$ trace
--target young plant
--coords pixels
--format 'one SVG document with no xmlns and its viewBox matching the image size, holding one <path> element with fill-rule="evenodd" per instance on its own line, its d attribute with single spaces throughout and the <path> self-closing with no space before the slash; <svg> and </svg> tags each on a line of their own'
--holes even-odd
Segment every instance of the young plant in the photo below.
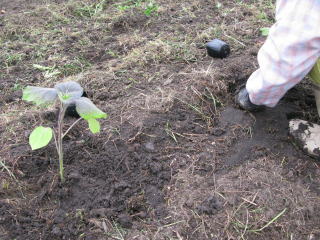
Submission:
<svg viewBox="0 0 320 240">
<path fill-rule="evenodd" d="M 106 118 L 107 114 L 102 111 L 95 106 L 90 99 L 83 97 L 83 88 L 78 83 L 70 81 L 72 82 L 64 82 L 56 84 L 54 88 L 47 88 L 28 86 L 23 90 L 23 95 L 22 99 L 26 101 L 31 102 L 39 106 L 47 106 L 53 104 L 58 98 L 59 102 L 59 112 L 57 129 L 55 131 L 49 127 L 37 126 L 32 132 L 29 137 L 29 143 L 33 151 L 34 150 L 39 149 L 48 145 L 54 135 L 55 143 L 59 158 L 59 172 L 62 183 L 64 181 L 63 152 L 63 138 L 79 120 L 79 119 L 63 134 L 63 121 L 67 108 L 72 105 L 76 107 L 76 110 L 80 117 L 86 120 L 92 133 L 96 133 L 100 132 L 100 123 L 95 119 Z"/>
<path fill-rule="evenodd" d="M 270 28 L 266 27 L 262 27 L 264 28 L 260 28 L 260 32 L 262 36 L 268 36 L 269 34 Z"/>
</svg>

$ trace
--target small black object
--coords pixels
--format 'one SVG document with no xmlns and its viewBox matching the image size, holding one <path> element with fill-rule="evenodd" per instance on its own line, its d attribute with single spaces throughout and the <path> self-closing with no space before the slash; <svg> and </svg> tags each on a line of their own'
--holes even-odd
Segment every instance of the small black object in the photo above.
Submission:
<svg viewBox="0 0 320 240">
<path fill-rule="evenodd" d="M 223 41 L 218 39 L 215 39 L 206 44 L 207 51 L 209 56 L 216 58 L 223 58 L 227 57 L 230 53 L 230 48 L 228 44 Z"/>
<path fill-rule="evenodd" d="M 265 109 L 265 106 L 261 105 L 256 105 L 251 102 L 249 97 L 249 93 L 247 91 L 245 87 L 243 88 L 242 88 L 236 96 L 235 100 L 236 104 L 238 104 L 240 108 L 251 112 L 256 112 L 261 111 Z"/>
<path fill-rule="evenodd" d="M 80 117 L 76 110 L 76 105 L 74 104 L 70 104 L 67 108 L 65 114 L 67 116 L 75 118 L 80 118 Z M 87 93 L 84 91 L 82 95 L 82 97 L 88 97 Z"/>
</svg>

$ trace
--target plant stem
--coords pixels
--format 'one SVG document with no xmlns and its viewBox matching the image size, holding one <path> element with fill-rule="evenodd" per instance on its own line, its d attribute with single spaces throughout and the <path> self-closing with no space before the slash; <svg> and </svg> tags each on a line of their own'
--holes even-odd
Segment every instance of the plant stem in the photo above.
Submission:
<svg viewBox="0 0 320 240">
<path fill-rule="evenodd" d="M 65 181 L 64 176 L 63 158 L 63 148 L 62 144 L 63 136 L 63 121 L 66 109 L 66 107 L 65 105 L 61 103 L 60 108 L 59 116 L 58 121 L 58 136 L 57 143 L 58 141 L 57 148 L 57 149 L 59 157 L 59 172 L 62 184 Z"/>
</svg>

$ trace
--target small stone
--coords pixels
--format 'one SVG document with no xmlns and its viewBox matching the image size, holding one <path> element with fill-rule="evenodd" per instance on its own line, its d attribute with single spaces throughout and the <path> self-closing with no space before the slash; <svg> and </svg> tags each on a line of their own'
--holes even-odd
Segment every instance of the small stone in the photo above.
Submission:
<svg viewBox="0 0 320 240">
<path fill-rule="evenodd" d="M 313 157 L 320 157 L 320 125 L 314 124 L 303 120 L 295 119 L 294 119 L 289 122 L 289 132 L 291 136 L 297 145 L 307 154 Z"/>
<path fill-rule="evenodd" d="M 146 151 L 147 150 L 153 152 L 155 149 L 154 143 L 153 142 L 149 142 L 145 144 Z"/>
<path fill-rule="evenodd" d="M 187 200 L 184 204 L 184 206 L 188 208 L 192 208 L 193 206 L 193 201 L 191 200 Z"/>
<path fill-rule="evenodd" d="M 147 217 L 147 213 L 143 211 L 141 212 L 140 212 L 135 216 L 142 218 L 146 218 Z"/>
<path fill-rule="evenodd" d="M 78 173 L 80 172 L 75 171 L 73 173 L 72 171 L 69 175 L 69 179 L 75 180 L 78 181 L 81 177 L 82 176 Z"/>
<path fill-rule="evenodd" d="M 127 188 L 131 186 L 125 181 L 121 181 L 114 184 L 114 189 L 120 191 L 122 191 Z"/>
<path fill-rule="evenodd" d="M 173 82 L 173 78 L 168 78 L 164 83 L 165 86 L 171 84 Z"/>
<path fill-rule="evenodd" d="M 318 239 L 316 235 L 314 234 L 310 234 L 308 238 L 308 240 L 314 240 Z M 319 235 L 318 236 L 319 238 Z"/>
</svg>

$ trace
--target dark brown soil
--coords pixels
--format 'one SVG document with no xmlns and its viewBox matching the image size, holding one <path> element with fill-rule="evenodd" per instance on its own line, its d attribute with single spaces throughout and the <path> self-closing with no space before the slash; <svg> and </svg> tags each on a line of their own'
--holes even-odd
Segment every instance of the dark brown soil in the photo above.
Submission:
<svg viewBox="0 0 320 240">
<path fill-rule="evenodd" d="M 0 11 L 5 10 L 0 17 L 6 28 L 2 37 L 7 45 L 0 58 L 6 60 L 6 54 L 17 53 L 24 55 L 19 64 L 5 65 L 0 63 L 0 77 L 1 85 L 0 107 L 4 109 L 0 124 L 1 143 L 0 158 L 7 168 L 0 165 L 0 240 L 95 239 L 180 239 L 193 240 L 320 239 L 320 163 L 302 153 L 288 136 L 288 121 L 296 117 L 319 124 L 312 91 L 306 80 L 291 90 L 276 107 L 257 113 L 248 113 L 237 108 L 234 103 L 234 96 L 256 67 L 256 55 L 262 40 L 257 29 L 272 20 L 272 10 L 261 2 L 247 1 L 237 5 L 234 1 L 225 1 L 221 10 L 211 1 L 159 1 L 159 14 L 149 17 L 134 8 L 122 15 L 108 16 L 109 12 L 116 14 L 113 1 L 105 1 L 106 18 L 81 17 L 72 14 L 79 10 L 78 1 L 49 1 L 55 12 L 71 18 L 52 22 L 42 3 L 24 0 L 0 1 Z M 32 152 L 27 141 L 32 128 L 37 125 L 56 126 L 56 110 L 36 110 L 21 101 L 21 86 L 45 84 L 48 88 L 65 77 L 79 81 L 96 104 L 109 114 L 109 118 L 101 122 L 102 132 L 97 135 L 89 134 L 85 121 L 77 124 L 64 139 L 66 183 L 61 183 L 57 171 L 57 155 L 54 145 Z M 231 55 L 225 59 L 212 59 L 206 55 L 204 44 L 208 39 L 205 31 L 218 22 L 223 24 L 224 32 L 220 37 L 231 45 Z M 22 42 L 18 35 L 25 40 L 29 33 L 19 31 L 24 17 L 37 28 L 46 22 L 46 32 L 54 31 L 47 40 L 55 43 L 54 47 L 47 46 L 43 58 L 33 57 L 33 51 L 44 44 L 39 36 L 29 36 L 31 43 Z M 31 64 L 54 65 L 62 72 L 57 77 L 48 80 L 43 73 L 33 68 Z M 85 59 L 87 64 L 74 65 L 76 70 L 68 68 L 77 56 Z M 70 126 L 75 119 L 67 116 L 65 125 Z M 266 11 L 263 21 L 254 15 Z M 213 30 L 208 37 L 214 37 L 218 30 Z M 8 22 L 12 23 L 13 33 L 8 28 Z M 234 33 L 239 39 L 226 37 Z M 70 4 L 60 10 L 59 4 Z M 27 11 L 37 11 L 29 16 Z"/>
</svg>

